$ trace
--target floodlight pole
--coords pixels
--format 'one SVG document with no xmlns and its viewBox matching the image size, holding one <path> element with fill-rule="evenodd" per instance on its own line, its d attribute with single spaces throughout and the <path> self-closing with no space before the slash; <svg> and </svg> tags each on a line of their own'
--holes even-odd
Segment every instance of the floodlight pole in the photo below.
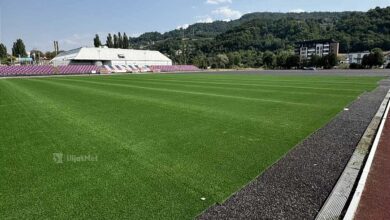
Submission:
<svg viewBox="0 0 390 220">
<path fill-rule="evenodd" d="M 0 3 L 0 42 L 2 42 L 2 7 Z M 7 56 L 7 50 L 6 52 L 6 58 Z M 1 64 L 1 58 L 0 60 L 0 66 Z"/>
<path fill-rule="evenodd" d="M 0 42 L 2 42 L 2 7 L 0 4 Z"/>
</svg>

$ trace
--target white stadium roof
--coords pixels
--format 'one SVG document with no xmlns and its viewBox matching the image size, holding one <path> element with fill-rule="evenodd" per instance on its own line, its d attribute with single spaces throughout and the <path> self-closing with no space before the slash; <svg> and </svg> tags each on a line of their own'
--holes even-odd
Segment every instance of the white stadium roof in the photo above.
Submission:
<svg viewBox="0 0 390 220">
<path fill-rule="evenodd" d="M 173 62 L 167 57 L 158 51 L 143 50 L 125 49 L 118 49 L 103 47 L 97 48 L 93 48 L 83 47 L 61 53 L 55 57 L 52 61 L 54 63 L 58 62 L 71 61 L 114 61 L 142 62 L 155 62 L 159 63 L 164 62 L 169 63 Z"/>
</svg>

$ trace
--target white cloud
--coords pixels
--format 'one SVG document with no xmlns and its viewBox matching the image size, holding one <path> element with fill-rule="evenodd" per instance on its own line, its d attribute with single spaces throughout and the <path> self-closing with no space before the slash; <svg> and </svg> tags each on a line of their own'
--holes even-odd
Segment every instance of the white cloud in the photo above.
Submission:
<svg viewBox="0 0 390 220">
<path fill-rule="evenodd" d="M 211 4 L 215 5 L 227 3 L 232 3 L 232 0 L 207 0 L 206 3 L 207 4 Z"/>
<path fill-rule="evenodd" d="M 135 33 L 133 33 L 128 36 L 135 38 L 138 37 L 144 33 L 138 32 Z"/>
<path fill-rule="evenodd" d="M 81 34 L 74 34 L 65 38 L 61 39 L 58 40 L 61 51 L 63 49 L 67 50 L 68 49 L 72 49 L 83 46 L 92 46 L 94 36 L 96 35 L 94 34 L 88 33 L 85 33 Z M 100 36 L 101 40 L 102 41 L 103 41 L 102 36 Z"/>
<path fill-rule="evenodd" d="M 184 24 L 179 26 L 175 29 L 186 29 L 191 25 L 187 24 Z"/>
<path fill-rule="evenodd" d="M 214 14 L 218 16 L 221 16 L 223 20 L 229 20 L 241 18 L 242 14 L 240 11 L 234 10 L 226 6 L 225 7 L 221 7 L 211 12 Z"/>
<path fill-rule="evenodd" d="M 292 9 L 294 10 L 290 10 L 289 12 L 294 13 L 303 13 L 306 11 L 302 9 Z"/>
<path fill-rule="evenodd" d="M 210 17 L 202 19 L 201 19 L 196 22 L 198 23 L 212 23 L 214 20 Z"/>
<path fill-rule="evenodd" d="M 209 15 L 205 15 L 201 16 L 196 16 L 197 21 L 195 22 L 198 23 L 211 23 L 215 20 Z"/>
</svg>

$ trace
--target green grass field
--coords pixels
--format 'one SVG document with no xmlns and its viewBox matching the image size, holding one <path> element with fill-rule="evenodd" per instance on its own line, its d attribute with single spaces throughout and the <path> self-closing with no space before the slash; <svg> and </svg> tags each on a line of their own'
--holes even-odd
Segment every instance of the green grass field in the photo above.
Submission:
<svg viewBox="0 0 390 220">
<path fill-rule="evenodd" d="M 148 75 L 11 79 L 0 79 L 0 215 L 2 219 L 163 219 L 191 219 L 214 203 L 223 201 L 250 181 L 279 159 L 303 139 L 327 123 L 347 105 L 364 92 L 375 88 L 380 78 L 372 77 L 263 76 L 259 75 L 215 75 L 197 74 L 169 75 Z M 56 163 L 53 159 L 53 153 L 62 153 L 66 155 L 97 155 L 97 161 Z"/>
</svg>

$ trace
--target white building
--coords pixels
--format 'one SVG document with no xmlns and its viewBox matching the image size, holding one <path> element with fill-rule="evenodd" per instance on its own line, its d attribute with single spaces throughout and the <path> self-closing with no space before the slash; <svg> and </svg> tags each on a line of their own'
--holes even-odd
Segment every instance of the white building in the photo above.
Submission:
<svg viewBox="0 0 390 220">
<path fill-rule="evenodd" d="M 388 51 L 384 53 L 385 60 L 385 64 L 384 67 L 388 67 L 386 66 L 390 65 L 390 51 Z"/>
<path fill-rule="evenodd" d="M 140 66 L 159 65 L 172 65 L 172 60 L 167 57 L 161 53 L 157 51 L 142 50 L 124 49 L 116 49 L 104 47 L 96 48 L 91 48 L 84 47 L 72 50 L 61 53 L 51 60 L 51 62 L 54 66 L 65 65 L 95 65 L 99 66 L 106 65 L 110 66 L 117 65 L 136 65 Z"/>
<path fill-rule="evenodd" d="M 346 63 L 350 64 L 354 63 L 358 64 L 362 64 L 363 56 L 371 54 L 368 52 L 360 52 L 356 53 L 351 53 L 347 54 L 346 61 Z"/>
<path fill-rule="evenodd" d="M 302 60 L 310 60 L 312 56 L 316 55 L 317 56 L 322 57 L 331 54 L 335 54 L 337 57 L 339 53 L 339 43 L 332 39 L 328 39 L 330 40 L 317 40 L 307 41 L 297 42 L 295 48 L 295 54 L 299 56 Z"/>
</svg>

